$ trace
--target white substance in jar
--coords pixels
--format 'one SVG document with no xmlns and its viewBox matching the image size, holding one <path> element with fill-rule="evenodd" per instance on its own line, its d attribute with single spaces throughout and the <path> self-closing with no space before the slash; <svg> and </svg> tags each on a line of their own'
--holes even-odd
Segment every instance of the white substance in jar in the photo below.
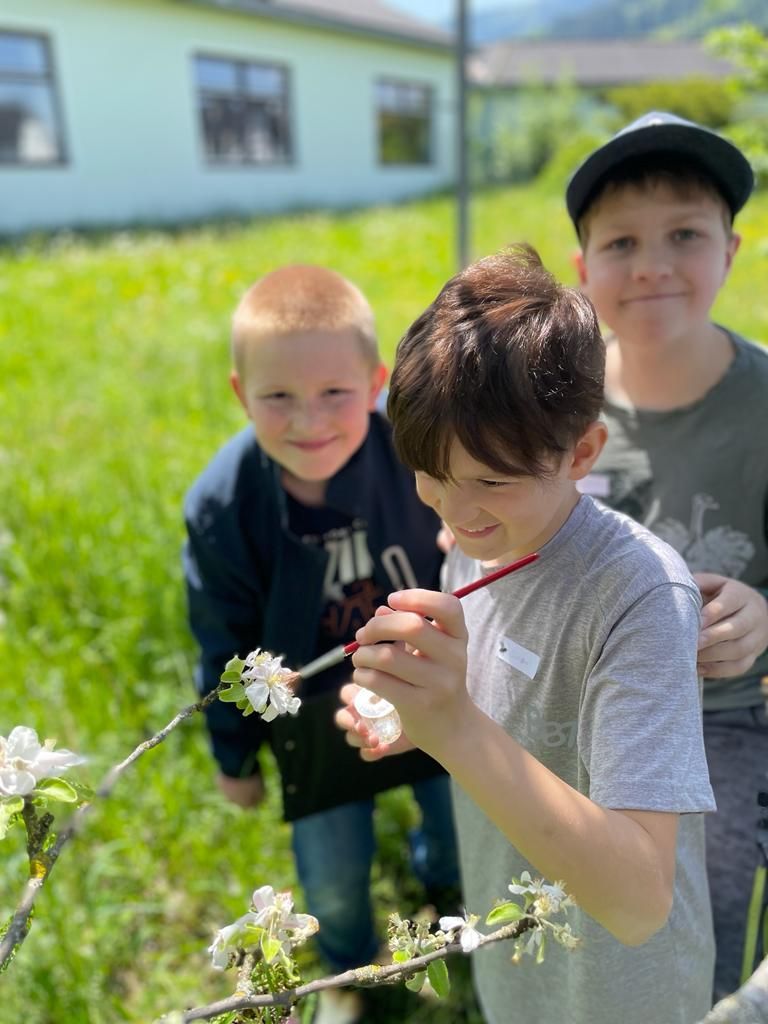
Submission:
<svg viewBox="0 0 768 1024">
<path fill-rule="evenodd" d="M 394 705 L 367 689 L 362 688 L 355 697 L 354 704 L 356 710 L 369 729 L 377 735 L 381 742 L 392 743 L 401 735 L 402 729 L 398 713 Z"/>
</svg>

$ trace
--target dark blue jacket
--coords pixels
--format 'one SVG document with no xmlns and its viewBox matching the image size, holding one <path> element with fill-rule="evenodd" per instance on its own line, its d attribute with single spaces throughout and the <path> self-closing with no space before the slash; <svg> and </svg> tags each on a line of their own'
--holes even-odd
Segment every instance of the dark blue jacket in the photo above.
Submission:
<svg viewBox="0 0 768 1024">
<path fill-rule="evenodd" d="M 324 550 L 305 544 L 289 530 L 285 494 L 280 482 L 280 468 L 262 452 L 250 426 L 234 437 L 219 451 L 189 491 L 184 506 L 187 536 L 184 554 L 190 625 L 202 651 L 197 680 L 201 694 L 215 688 L 226 661 L 235 654 L 244 657 L 257 646 L 283 656 L 285 666 L 295 669 L 317 656 L 316 640 L 323 607 L 323 582 L 328 556 Z M 301 690 L 302 706 L 296 717 L 284 716 L 267 725 L 256 714 L 246 718 L 231 704 L 215 701 L 206 712 L 213 752 L 224 775 L 240 777 L 258 773 L 257 751 L 264 740 L 270 742 L 281 772 L 285 819 L 290 820 L 442 772 L 440 765 L 419 751 L 371 764 L 364 763 L 333 722 L 333 712 L 339 707 L 338 686 L 352 674 L 349 661 L 305 682 Z M 369 548 L 374 564 L 374 579 L 385 596 L 409 581 L 395 584 L 384 566 L 393 566 L 392 548 L 404 547 L 418 585 L 438 590 L 442 556 L 436 546 L 438 519 L 416 496 L 412 473 L 399 463 L 392 448 L 389 423 L 375 412 L 364 444 L 329 483 L 325 503 L 367 523 Z"/>
</svg>

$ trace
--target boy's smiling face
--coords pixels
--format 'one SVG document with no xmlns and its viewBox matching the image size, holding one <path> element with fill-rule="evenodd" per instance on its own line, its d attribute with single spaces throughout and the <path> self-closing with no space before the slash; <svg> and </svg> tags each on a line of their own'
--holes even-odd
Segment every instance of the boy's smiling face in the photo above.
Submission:
<svg viewBox="0 0 768 1024">
<path fill-rule="evenodd" d="M 286 478 L 319 483 L 327 481 L 341 469 L 362 444 L 368 432 L 368 414 L 374 407 L 386 375 L 383 365 L 374 365 L 365 357 L 359 336 L 351 329 L 302 331 L 281 336 L 255 339 L 249 347 L 242 376 L 233 371 L 231 384 L 253 424 L 256 437 L 265 453 L 283 467 Z"/>
<path fill-rule="evenodd" d="M 452 480 L 438 480 L 422 472 L 415 473 L 418 496 L 437 513 L 451 529 L 458 545 L 465 554 L 486 563 L 504 563 L 536 550 L 553 537 L 568 518 L 579 498 L 574 482 L 588 473 L 605 443 L 606 433 L 604 424 L 598 422 L 591 424 L 575 448 L 560 459 L 552 459 L 553 473 L 543 479 L 528 474 L 512 475 L 501 474 L 473 458 L 456 440 L 452 445 L 450 465 Z"/>
<path fill-rule="evenodd" d="M 659 183 L 644 187 L 625 185 L 601 197 L 588 218 L 588 239 L 576 262 L 583 290 L 592 301 L 602 322 L 623 342 L 656 345 L 694 342 L 709 327 L 711 307 L 728 273 L 740 239 L 726 225 L 723 204 L 707 192 L 693 191 L 685 198 L 667 184 Z"/>
</svg>

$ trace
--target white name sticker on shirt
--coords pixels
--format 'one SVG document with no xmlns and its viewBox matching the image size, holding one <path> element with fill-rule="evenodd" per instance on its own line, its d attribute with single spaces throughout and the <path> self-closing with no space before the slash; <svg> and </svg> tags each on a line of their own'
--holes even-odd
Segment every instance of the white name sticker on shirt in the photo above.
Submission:
<svg viewBox="0 0 768 1024">
<path fill-rule="evenodd" d="M 608 475 L 600 473 L 592 473 L 580 480 L 576 481 L 576 488 L 580 493 L 597 497 L 608 497 L 610 493 L 610 479 Z"/>
<path fill-rule="evenodd" d="M 499 639 L 497 654 L 499 658 L 518 670 L 531 679 L 535 677 L 541 658 L 536 654 L 528 650 L 508 637 L 504 636 Z"/>
</svg>

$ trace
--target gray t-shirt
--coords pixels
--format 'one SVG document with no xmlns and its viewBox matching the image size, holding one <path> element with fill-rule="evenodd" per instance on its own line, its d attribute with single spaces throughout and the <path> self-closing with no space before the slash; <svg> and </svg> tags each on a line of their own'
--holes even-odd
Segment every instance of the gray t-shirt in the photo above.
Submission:
<svg viewBox="0 0 768 1024">
<path fill-rule="evenodd" d="M 692 572 L 711 572 L 734 578 L 766 592 L 768 582 L 768 351 L 732 334 L 735 356 L 726 373 L 708 393 L 691 405 L 663 412 L 635 409 L 606 400 L 603 417 L 609 429 L 609 438 L 592 474 L 580 485 L 582 489 L 643 524 L 681 553 Z M 704 680 L 704 710 L 716 710 L 754 706 L 762 703 L 759 680 L 768 673 L 768 650 L 740 679 Z"/>
<path fill-rule="evenodd" d="M 570 910 L 569 920 L 584 944 L 572 953 L 552 944 L 542 966 L 527 958 L 511 966 L 509 944 L 498 943 L 474 956 L 474 969 L 484 1015 L 489 1024 L 533 1022 L 544 1024 L 692 1024 L 709 1009 L 714 955 L 706 874 L 702 812 L 714 809 L 703 747 L 699 683 L 695 669 L 700 600 L 697 590 L 678 555 L 638 524 L 584 496 L 560 531 L 540 551 L 540 560 L 463 600 L 469 633 L 468 687 L 474 701 L 533 755 L 575 789 L 606 808 L 680 812 L 674 904 L 667 924 L 642 947 L 625 947 L 580 909 Z M 508 897 L 507 884 L 524 870 L 538 874 L 458 786 L 453 786 L 465 900 L 469 912 L 485 914 L 495 902 Z M 482 567 L 455 549 L 447 563 L 445 585 L 452 590 L 478 576 Z"/>
</svg>

